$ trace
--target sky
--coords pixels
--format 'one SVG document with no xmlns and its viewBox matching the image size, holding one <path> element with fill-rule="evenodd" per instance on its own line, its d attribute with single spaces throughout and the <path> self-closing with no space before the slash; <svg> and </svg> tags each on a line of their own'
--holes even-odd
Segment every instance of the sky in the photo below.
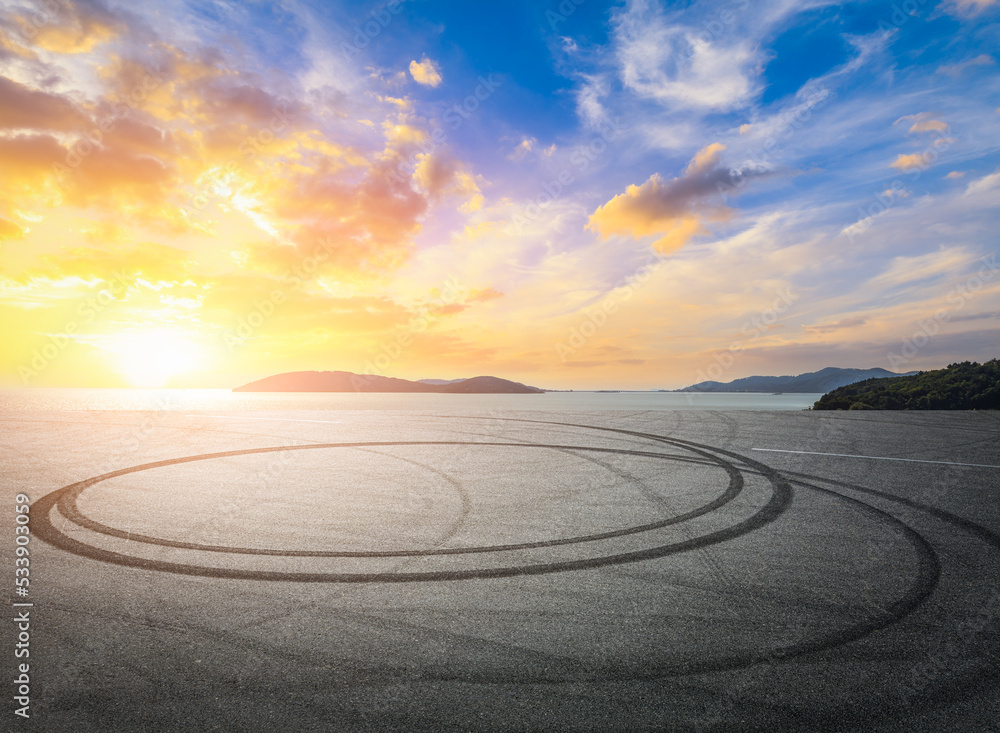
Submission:
<svg viewBox="0 0 1000 733">
<path fill-rule="evenodd" d="M 759 374 L 795 374 L 832 366 L 911 371 L 1000 357 L 1000 0 L 829 2 L 817 0 L 628 1 L 569 0 L 316 2 L 1 0 L 0 5 L 0 379 L 5 386 L 230 388 L 280 371 L 343 370 L 413 379 L 494 375 L 552 389 L 668 389 Z"/>
</svg>

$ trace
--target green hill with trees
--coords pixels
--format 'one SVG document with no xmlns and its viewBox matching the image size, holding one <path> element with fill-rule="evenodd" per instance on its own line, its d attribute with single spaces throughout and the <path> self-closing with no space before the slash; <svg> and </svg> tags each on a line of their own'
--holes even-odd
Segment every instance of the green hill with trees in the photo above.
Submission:
<svg viewBox="0 0 1000 733">
<path fill-rule="evenodd" d="M 869 379 L 838 388 L 824 395 L 814 406 L 814 410 L 852 410 L 865 409 L 888 410 L 971 410 L 1000 409 L 1000 360 L 994 359 L 984 363 L 966 362 L 952 364 L 944 369 L 923 372 L 910 376 Z"/>
</svg>

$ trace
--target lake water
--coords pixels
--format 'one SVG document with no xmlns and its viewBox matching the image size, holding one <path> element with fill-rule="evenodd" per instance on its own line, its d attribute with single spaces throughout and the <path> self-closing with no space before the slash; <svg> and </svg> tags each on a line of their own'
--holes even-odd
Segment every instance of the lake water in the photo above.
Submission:
<svg viewBox="0 0 1000 733">
<path fill-rule="evenodd" d="M 812 406 L 823 394 L 693 393 L 645 392 L 600 393 L 594 392 L 556 392 L 539 394 L 485 395 L 470 394 L 238 393 L 219 389 L 193 390 L 83 389 L 28 388 L 0 390 L 0 411 L 55 410 L 148 410 L 233 412 L 279 410 L 424 410 L 493 411 L 502 409 L 527 410 L 802 410 Z"/>
</svg>

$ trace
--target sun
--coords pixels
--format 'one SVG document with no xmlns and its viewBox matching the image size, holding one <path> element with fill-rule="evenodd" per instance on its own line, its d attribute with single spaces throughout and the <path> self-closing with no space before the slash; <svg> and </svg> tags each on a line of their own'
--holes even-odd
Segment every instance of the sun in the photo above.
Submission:
<svg viewBox="0 0 1000 733">
<path fill-rule="evenodd" d="M 115 337 L 110 348 L 115 368 L 132 387 L 153 388 L 164 387 L 172 377 L 197 369 L 203 362 L 201 351 L 189 337 L 173 331 L 160 329 L 138 333 L 121 334 Z"/>
</svg>

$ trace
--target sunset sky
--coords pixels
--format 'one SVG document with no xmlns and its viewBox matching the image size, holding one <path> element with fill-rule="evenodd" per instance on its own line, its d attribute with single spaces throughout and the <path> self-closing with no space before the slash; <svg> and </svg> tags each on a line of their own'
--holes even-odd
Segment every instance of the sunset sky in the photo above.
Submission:
<svg viewBox="0 0 1000 733">
<path fill-rule="evenodd" d="M 0 349 L 4 385 L 230 387 L 283 371 L 339 369 L 415 379 L 495 375 L 548 388 L 676 388 L 709 378 L 725 381 L 754 374 L 794 374 L 829 366 L 925 369 L 1000 356 L 1000 5 L 996 0 L 919 0 L 843 3 L 802 0 L 644 1 L 546 0 L 264 3 L 199 0 L 136 3 L 2 0 L 0 4 Z"/>
</svg>

